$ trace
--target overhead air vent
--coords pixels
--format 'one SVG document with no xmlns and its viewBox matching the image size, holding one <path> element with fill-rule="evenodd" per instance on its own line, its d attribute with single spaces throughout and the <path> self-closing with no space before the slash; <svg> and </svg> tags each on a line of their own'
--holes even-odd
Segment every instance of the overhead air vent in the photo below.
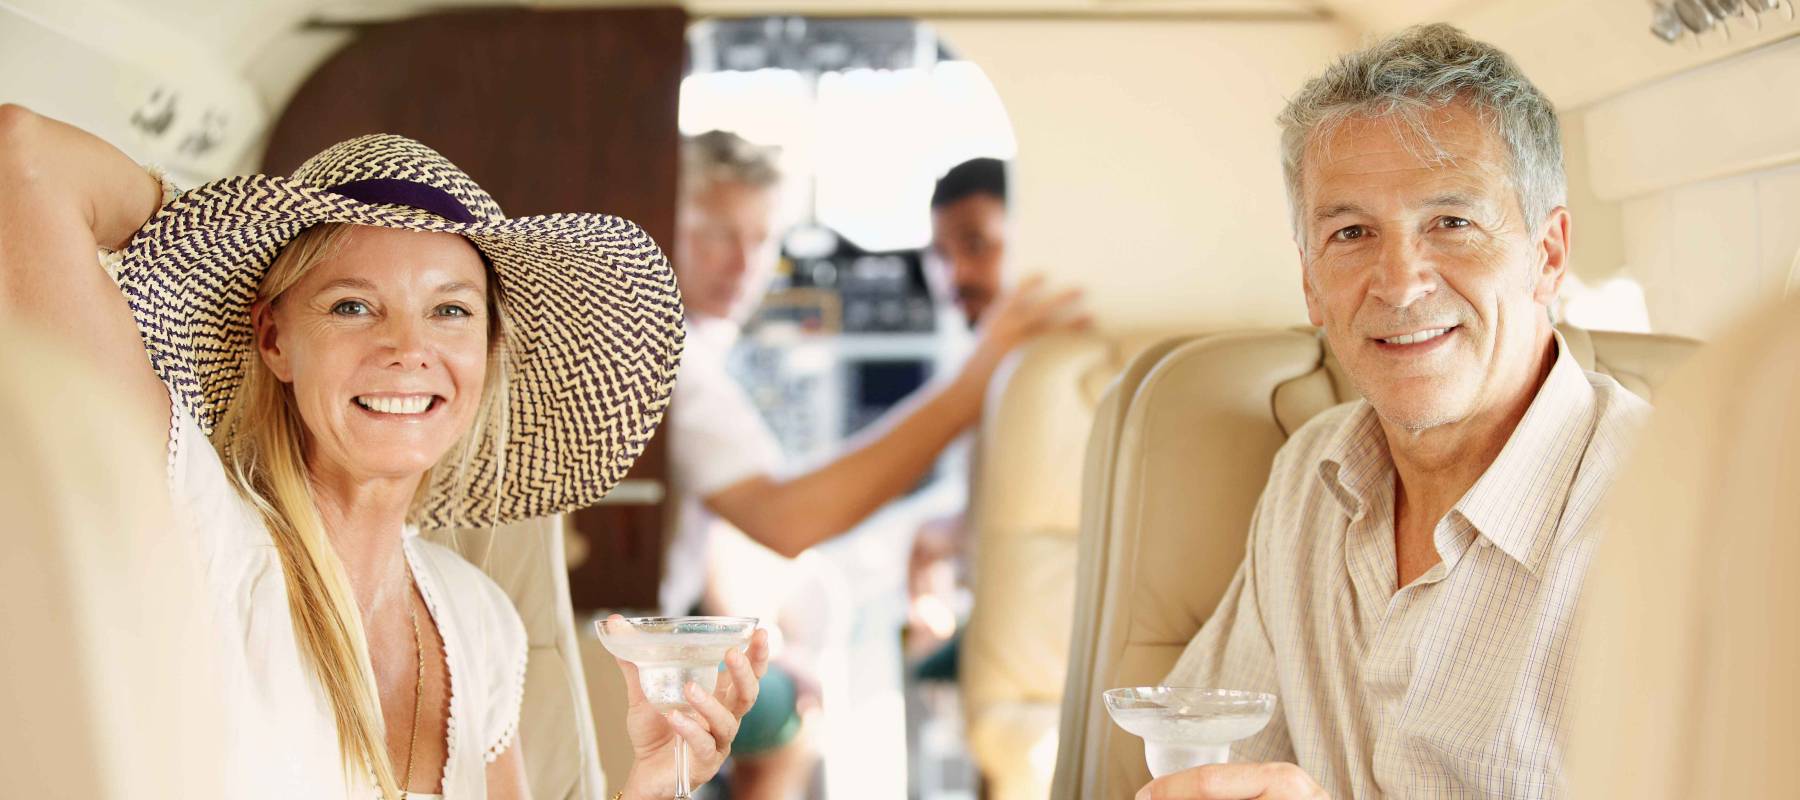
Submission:
<svg viewBox="0 0 1800 800">
<path fill-rule="evenodd" d="M 1784 14 L 1783 21 L 1793 21 L 1795 14 L 1794 0 L 1653 0 L 1651 33 L 1672 45 L 1691 32 L 1696 39 L 1715 30 L 1729 40 L 1734 25 L 1750 30 L 1760 30 L 1766 14 Z"/>
<path fill-rule="evenodd" d="M 160 165 L 187 186 L 239 171 L 244 154 L 263 132 L 267 117 L 250 86 L 232 69 L 185 36 L 128 5 L 36 0 L 0 0 L 0 102 L 13 102 L 96 133 L 140 161 Z"/>
</svg>

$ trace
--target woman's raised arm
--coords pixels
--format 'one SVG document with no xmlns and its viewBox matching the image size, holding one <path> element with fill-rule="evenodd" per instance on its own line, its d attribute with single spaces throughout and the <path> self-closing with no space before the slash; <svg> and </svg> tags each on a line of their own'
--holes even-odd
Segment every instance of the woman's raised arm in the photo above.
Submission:
<svg viewBox="0 0 1800 800">
<path fill-rule="evenodd" d="M 167 393 L 153 373 L 126 300 L 96 259 L 96 248 L 120 249 L 160 206 L 162 193 L 159 183 L 125 154 L 91 134 L 12 104 L 0 104 L 0 316 L 39 328 L 86 355 L 113 381 L 129 404 L 167 425 L 169 406 Z"/>
</svg>

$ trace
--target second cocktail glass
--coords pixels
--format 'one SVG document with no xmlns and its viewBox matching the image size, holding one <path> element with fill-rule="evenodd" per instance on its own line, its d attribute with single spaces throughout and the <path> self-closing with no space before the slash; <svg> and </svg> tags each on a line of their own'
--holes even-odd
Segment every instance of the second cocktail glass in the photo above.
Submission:
<svg viewBox="0 0 1800 800">
<path fill-rule="evenodd" d="M 1144 740 L 1146 761 L 1152 775 L 1157 778 L 1189 768 L 1228 761 L 1231 743 L 1252 736 L 1266 726 L 1272 715 L 1276 698 L 1272 694 L 1226 690 L 1159 686 L 1111 689 L 1104 692 L 1104 700 L 1111 717 L 1120 727 Z"/>
<path fill-rule="evenodd" d="M 692 710 L 683 690 L 690 681 L 709 694 L 715 690 L 721 664 L 729 650 L 747 648 L 759 620 L 740 617 L 641 617 L 599 619 L 595 623 L 601 642 L 611 654 L 636 665 L 641 688 L 647 700 L 661 712 Z M 676 780 L 675 799 L 686 800 L 691 794 L 686 741 L 677 736 L 675 758 Z"/>
</svg>

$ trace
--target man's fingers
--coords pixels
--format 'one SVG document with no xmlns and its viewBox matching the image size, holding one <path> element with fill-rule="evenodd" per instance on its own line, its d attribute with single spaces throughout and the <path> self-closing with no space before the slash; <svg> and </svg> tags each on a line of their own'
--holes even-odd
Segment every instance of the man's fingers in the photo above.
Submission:
<svg viewBox="0 0 1800 800">
<path fill-rule="evenodd" d="M 1294 764 L 1280 763 L 1209 764 L 1156 779 L 1137 793 L 1136 800 L 1324 800 L 1326 796 L 1304 771 Z"/>
</svg>

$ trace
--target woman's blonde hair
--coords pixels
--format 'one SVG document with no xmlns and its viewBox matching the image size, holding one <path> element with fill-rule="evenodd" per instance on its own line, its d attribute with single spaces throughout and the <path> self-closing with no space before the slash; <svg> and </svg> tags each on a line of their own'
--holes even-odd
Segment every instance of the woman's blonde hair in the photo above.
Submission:
<svg viewBox="0 0 1800 800">
<path fill-rule="evenodd" d="M 387 756 L 377 693 L 364 668 L 370 660 L 359 609 L 343 566 L 324 529 L 304 460 L 306 431 L 289 386 L 277 379 L 253 347 L 247 357 L 243 379 L 212 436 L 238 491 L 258 510 L 271 534 L 283 566 L 292 618 L 302 650 L 311 660 L 333 709 L 346 776 L 361 768 L 373 776 L 383 797 L 399 797 L 395 771 Z M 451 485 L 460 492 L 468 483 L 468 468 L 484 435 L 491 436 L 496 488 L 503 479 L 510 364 L 513 331 L 500 287 L 490 267 L 488 279 L 489 335 L 486 380 L 474 422 L 461 440 L 421 481 L 408 518 L 415 521 L 440 469 L 453 469 Z M 353 226 L 328 222 L 308 229 L 291 241 L 269 267 L 258 290 L 257 301 L 268 305 L 266 313 L 314 267 L 338 252 Z"/>
</svg>

